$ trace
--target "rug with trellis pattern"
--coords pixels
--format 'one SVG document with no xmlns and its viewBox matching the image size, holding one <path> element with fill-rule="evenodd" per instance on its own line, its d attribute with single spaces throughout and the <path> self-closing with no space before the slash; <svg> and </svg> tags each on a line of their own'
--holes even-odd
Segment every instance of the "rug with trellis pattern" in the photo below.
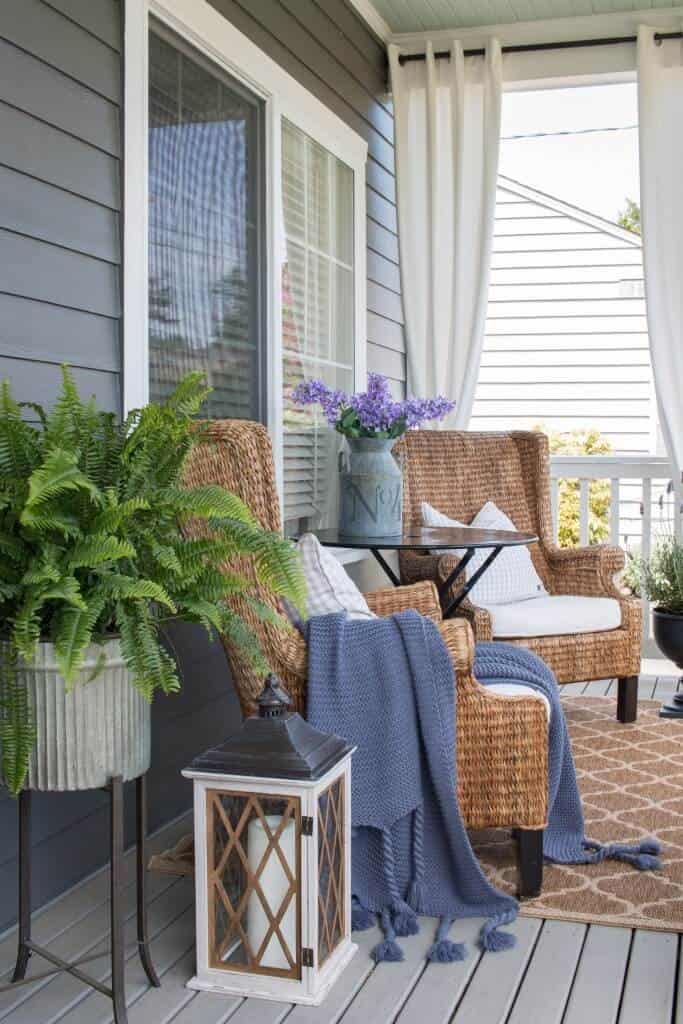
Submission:
<svg viewBox="0 0 683 1024">
<path fill-rule="evenodd" d="M 521 912 L 528 916 L 651 929 L 683 932 L 683 721 L 659 719 L 660 701 L 640 701 L 637 723 L 625 726 L 616 721 L 616 701 L 607 697 L 568 697 L 563 699 L 583 802 L 587 836 L 603 842 L 631 841 L 655 834 L 662 844 L 662 869 L 655 872 L 638 872 L 626 863 L 609 861 L 593 865 L 545 865 L 542 896 L 523 903 Z M 489 830 L 471 834 L 474 847 L 490 879 L 504 891 L 515 892 L 517 876 L 515 850 L 509 831 Z"/>
</svg>

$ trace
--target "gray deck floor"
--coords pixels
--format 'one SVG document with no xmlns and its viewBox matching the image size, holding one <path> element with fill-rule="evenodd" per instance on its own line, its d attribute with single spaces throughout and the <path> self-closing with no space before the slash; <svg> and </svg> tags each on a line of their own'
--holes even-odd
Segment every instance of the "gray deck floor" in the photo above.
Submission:
<svg viewBox="0 0 683 1024">
<path fill-rule="evenodd" d="M 680 936 L 673 934 L 521 918 L 513 925 L 518 939 L 516 948 L 504 954 L 481 954 L 473 944 L 480 921 L 458 922 L 452 933 L 468 943 L 468 956 L 461 964 L 435 965 L 425 963 L 425 951 L 432 939 L 434 923 L 424 920 L 420 935 L 401 940 L 405 953 L 404 963 L 374 965 L 367 954 L 380 933 L 373 931 L 357 934 L 360 950 L 321 1008 L 310 1008 L 191 992 L 184 986 L 194 969 L 194 927 L 192 882 L 158 875 L 150 876 L 150 923 L 154 960 L 162 981 L 161 990 L 150 989 L 134 952 L 134 863 L 129 855 L 126 861 L 126 940 L 131 947 L 126 980 L 130 1024 L 271 1024 L 293 1024 L 446 1024 L 617 1024 L 683 1024 L 683 995 L 679 1000 Z M 70 959 L 107 949 L 108 875 L 101 871 L 41 911 L 34 917 L 34 938 L 61 958 Z M 111 1003 L 66 974 L 0 995 L 0 1022 L 10 1024 L 104 1024 L 112 1020 Z M 641 697 L 666 697 L 676 686 L 672 678 L 641 677 Z M 15 950 L 15 934 L 0 937 L 0 983 L 7 981 Z M 187 818 L 168 827 L 151 842 L 157 850 L 171 844 L 189 828 Z M 605 695 L 611 683 L 574 684 L 571 691 Z M 108 977 L 106 956 L 86 967 L 104 982 Z M 47 966 L 34 958 L 30 969 L 38 973 Z"/>
</svg>

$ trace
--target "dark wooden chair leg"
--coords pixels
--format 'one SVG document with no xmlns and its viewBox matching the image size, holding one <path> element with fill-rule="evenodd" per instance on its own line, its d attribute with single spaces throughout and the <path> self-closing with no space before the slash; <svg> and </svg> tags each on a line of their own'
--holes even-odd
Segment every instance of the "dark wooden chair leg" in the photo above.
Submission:
<svg viewBox="0 0 683 1024">
<path fill-rule="evenodd" d="M 623 677 L 618 679 L 617 717 L 620 722 L 625 724 L 635 722 L 637 718 L 638 680 L 638 676 Z"/>
<path fill-rule="evenodd" d="M 136 858 L 137 876 L 137 941 L 140 960 L 151 985 L 159 988 L 161 984 L 153 964 L 150 951 L 147 918 L 146 880 L 147 874 L 147 855 L 146 850 L 147 828 L 147 808 L 146 775 L 140 775 L 136 781 L 136 810 L 137 838 Z"/>
<path fill-rule="evenodd" d="M 519 899 L 527 899 L 538 896 L 541 892 L 543 879 L 543 829 L 518 829 L 516 835 L 518 850 L 519 880 Z"/>
<path fill-rule="evenodd" d="M 125 982 L 125 958 L 123 900 L 124 827 L 123 784 L 121 775 L 110 779 L 110 827 L 111 849 L 110 883 L 111 915 L 111 987 L 115 1024 L 127 1024 L 127 1016 Z"/>
<path fill-rule="evenodd" d="M 13 983 L 24 979 L 31 954 L 30 943 L 31 935 L 31 790 L 25 789 L 20 792 L 18 800 L 19 832 L 19 880 L 18 903 L 18 944 L 16 964 L 12 978 Z"/>
</svg>

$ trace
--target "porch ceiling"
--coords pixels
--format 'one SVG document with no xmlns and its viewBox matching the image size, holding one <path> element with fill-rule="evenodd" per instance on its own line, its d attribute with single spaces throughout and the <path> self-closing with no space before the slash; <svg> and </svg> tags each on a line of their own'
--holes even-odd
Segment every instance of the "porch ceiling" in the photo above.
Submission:
<svg viewBox="0 0 683 1024">
<path fill-rule="evenodd" d="M 409 0 L 353 0 L 361 10 L 373 7 L 392 33 L 417 32 L 490 25 L 497 25 L 557 18 L 604 14 L 633 10 L 634 4 L 626 0 L 540 0 Z M 639 10 L 660 9 L 672 8 L 672 0 L 638 0 L 636 5 Z"/>
</svg>

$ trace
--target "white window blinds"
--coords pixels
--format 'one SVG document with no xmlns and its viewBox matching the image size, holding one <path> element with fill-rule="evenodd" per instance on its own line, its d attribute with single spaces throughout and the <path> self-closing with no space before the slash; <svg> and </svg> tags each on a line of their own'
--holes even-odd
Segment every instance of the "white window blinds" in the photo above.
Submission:
<svg viewBox="0 0 683 1024">
<path fill-rule="evenodd" d="M 283 119 L 282 152 L 282 182 L 285 253 L 282 284 L 284 420 L 284 520 L 289 531 L 332 524 L 336 515 L 336 462 L 340 439 L 315 407 L 295 407 L 291 401 L 291 390 L 303 379 L 320 378 L 333 387 L 351 392 L 354 386 L 354 177 L 348 166 L 292 124 Z"/>
</svg>

